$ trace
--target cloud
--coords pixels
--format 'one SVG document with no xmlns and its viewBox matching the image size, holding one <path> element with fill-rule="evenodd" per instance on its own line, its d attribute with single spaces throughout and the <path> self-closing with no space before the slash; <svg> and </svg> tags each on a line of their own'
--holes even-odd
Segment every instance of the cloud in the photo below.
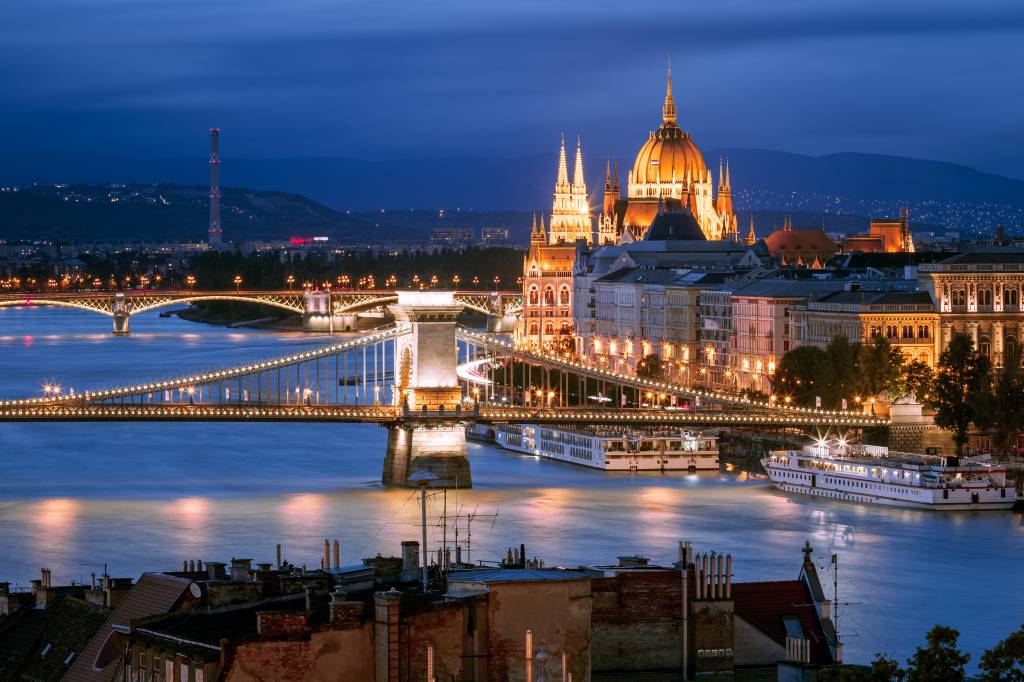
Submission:
<svg viewBox="0 0 1024 682">
<path fill-rule="evenodd" d="M 487 3 L 454 0 L 438 3 L 301 0 L 287 4 L 274 1 L 51 0 L 16 4 L 0 33 L 0 59 L 10 66 L 0 104 L 6 121 L 87 121 L 98 149 L 124 138 L 101 122 L 129 112 L 142 131 L 150 130 L 150 153 L 179 147 L 189 124 L 215 118 L 248 154 L 309 153 L 394 156 L 478 151 L 499 155 L 546 150 L 557 131 L 574 128 L 611 153 L 629 148 L 656 122 L 666 57 L 673 55 L 683 113 L 710 144 L 723 146 L 739 142 L 817 152 L 839 151 L 844 143 L 902 145 L 917 154 L 930 145 L 970 163 L 1007 162 L 997 136 L 1014 134 L 1012 121 L 1024 116 L 1024 102 L 1002 96 L 1024 58 L 1024 6 L 1017 2 L 837 2 L 728 0 L 666 3 L 655 0 Z M 957 145 L 940 147 L 955 114 L 959 114 Z M 71 133 L 56 129 L 41 143 L 65 146 Z M 35 143 L 18 138 L 0 142 L 0 152 Z M 998 106 L 1002 116 L 984 116 Z"/>
</svg>

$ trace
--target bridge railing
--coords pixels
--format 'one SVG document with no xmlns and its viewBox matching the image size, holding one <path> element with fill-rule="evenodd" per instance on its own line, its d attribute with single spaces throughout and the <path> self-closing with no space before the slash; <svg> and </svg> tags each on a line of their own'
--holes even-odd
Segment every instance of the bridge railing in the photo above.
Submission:
<svg viewBox="0 0 1024 682">
<path fill-rule="evenodd" d="M 859 412 L 847 410 L 828 410 L 782 405 L 768 401 L 759 401 L 746 397 L 723 393 L 666 380 L 655 380 L 624 374 L 576 360 L 563 358 L 550 353 L 517 348 L 513 342 L 460 327 L 457 333 L 459 340 L 480 346 L 492 352 L 579 374 L 588 377 L 642 390 L 699 398 L 706 408 L 715 404 L 730 405 L 748 410 L 776 414 L 810 415 L 824 419 L 852 415 L 860 415 Z M 888 424 L 888 419 L 874 417 L 871 423 Z"/>
<path fill-rule="evenodd" d="M 186 389 L 267 372 L 332 356 L 393 339 L 408 333 L 408 329 L 400 329 L 392 324 L 361 335 L 357 338 L 338 343 L 315 347 L 299 352 L 275 358 L 247 363 L 227 368 L 221 368 L 173 378 L 142 383 L 133 385 L 86 391 L 81 393 L 55 396 L 0 401 L 0 408 L 21 405 L 68 404 L 123 399 L 148 394 Z"/>
</svg>

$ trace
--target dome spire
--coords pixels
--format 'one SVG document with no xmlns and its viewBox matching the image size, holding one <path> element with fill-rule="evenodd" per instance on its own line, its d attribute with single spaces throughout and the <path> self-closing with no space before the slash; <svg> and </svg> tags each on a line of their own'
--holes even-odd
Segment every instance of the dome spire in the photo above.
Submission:
<svg viewBox="0 0 1024 682">
<path fill-rule="evenodd" d="M 676 122 L 677 112 L 672 90 L 671 58 L 669 58 L 667 76 L 667 84 L 665 100 L 662 110 L 663 120 L 666 124 Z"/>
</svg>

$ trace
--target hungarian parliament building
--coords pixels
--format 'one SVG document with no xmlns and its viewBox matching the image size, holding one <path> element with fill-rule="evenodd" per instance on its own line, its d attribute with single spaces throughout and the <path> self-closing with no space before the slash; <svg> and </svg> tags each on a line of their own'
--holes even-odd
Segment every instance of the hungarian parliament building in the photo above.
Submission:
<svg viewBox="0 0 1024 682">
<path fill-rule="evenodd" d="M 854 342 L 869 342 L 881 334 L 910 358 L 933 366 L 954 333 L 968 333 L 978 349 L 999 367 L 1008 348 L 1020 343 L 1024 329 L 1024 251 L 1003 246 L 977 247 L 963 253 L 916 253 L 906 210 L 896 219 L 872 220 L 867 234 L 851 236 L 838 245 L 820 228 L 795 228 L 790 222 L 759 239 L 752 222 L 742 235 L 734 212 L 729 164 L 721 162 L 715 177 L 690 134 L 680 126 L 669 71 L 659 127 L 643 142 L 627 175 L 624 197 L 617 164 L 606 165 L 602 200 L 596 220 L 584 174 L 582 143 L 577 138 L 571 176 L 564 137 L 560 149 L 551 212 L 535 216 L 522 276 L 523 311 L 515 333 L 517 345 L 568 352 L 611 369 L 630 372 L 641 358 L 655 355 L 667 376 L 717 387 L 768 391 L 775 367 L 786 351 L 801 345 L 825 346 L 839 334 Z"/>
</svg>

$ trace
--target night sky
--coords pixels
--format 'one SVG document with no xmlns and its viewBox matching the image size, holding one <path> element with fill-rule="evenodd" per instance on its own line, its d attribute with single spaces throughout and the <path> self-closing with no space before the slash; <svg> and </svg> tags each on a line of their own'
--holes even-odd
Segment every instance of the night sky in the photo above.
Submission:
<svg viewBox="0 0 1024 682">
<path fill-rule="evenodd" d="M 205 153 L 204 129 L 217 124 L 229 135 L 233 155 L 251 157 L 342 156 L 377 160 L 449 156 L 512 157 L 551 152 L 561 132 L 582 135 L 589 154 L 631 157 L 648 130 L 658 125 L 666 60 L 671 55 L 681 122 L 703 148 L 757 147 L 813 154 L 861 150 L 952 161 L 1023 178 L 1024 3 L 1019 0 L 954 2 L 927 0 L 662 0 L 471 1 L 217 0 L 27 0 L 6 3 L 0 28 L 0 59 L 4 75 L 0 92 L 0 155 L 109 155 L 122 157 L 199 156 Z"/>
</svg>

